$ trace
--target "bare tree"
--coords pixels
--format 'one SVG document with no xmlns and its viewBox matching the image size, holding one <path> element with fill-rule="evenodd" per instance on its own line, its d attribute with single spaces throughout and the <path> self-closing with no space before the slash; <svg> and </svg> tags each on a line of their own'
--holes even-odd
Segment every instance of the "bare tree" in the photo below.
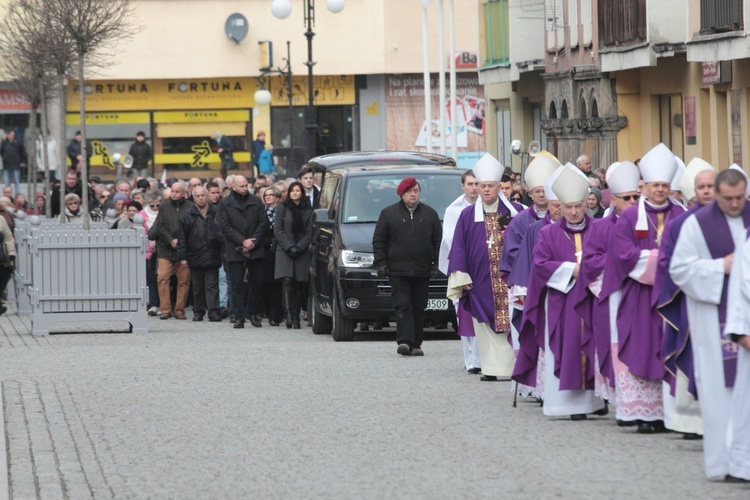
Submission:
<svg viewBox="0 0 750 500">
<path fill-rule="evenodd" d="M 81 146 L 81 180 L 83 192 L 82 203 L 84 228 L 89 230 L 90 224 L 88 186 L 88 169 L 85 118 L 85 67 L 98 65 L 115 57 L 110 51 L 118 44 L 132 37 L 139 29 L 135 24 L 131 0 L 45 0 L 49 21 L 70 41 L 77 60 L 79 99 L 79 110 L 82 139 Z"/>
<path fill-rule="evenodd" d="M 65 75 L 70 69 L 75 55 L 69 38 L 59 28 L 59 23 L 50 22 L 47 12 L 48 0 L 12 0 L 0 25 L 0 46 L 6 57 L 2 61 L 2 71 L 12 79 L 15 86 L 27 95 L 31 103 L 30 122 L 30 152 L 36 148 L 36 111 L 41 104 L 41 121 L 42 135 L 48 128 L 47 110 L 48 101 L 56 96 L 60 98 L 61 110 L 60 144 L 64 144 L 65 116 L 65 103 L 64 99 Z M 48 197 L 51 191 L 50 183 L 48 150 L 43 138 L 42 143 L 42 165 L 36 165 L 36 155 L 31 154 L 28 169 L 28 196 L 30 201 L 35 199 L 37 171 L 43 167 L 45 174 L 45 192 Z M 46 215 L 51 218 L 52 204 L 46 203 Z M 65 165 L 64 149 L 60 148 L 63 156 L 57 159 L 60 165 Z M 61 211 L 64 216 L 64 204 Z M 60 199 L 64 199 L 63 192 Z"/>
</svg>

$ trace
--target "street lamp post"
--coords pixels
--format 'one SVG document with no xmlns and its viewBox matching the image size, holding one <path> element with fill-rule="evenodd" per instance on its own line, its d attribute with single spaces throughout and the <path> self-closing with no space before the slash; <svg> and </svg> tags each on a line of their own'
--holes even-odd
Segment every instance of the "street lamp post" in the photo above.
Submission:
<svg viewBox="0 0 750 500">
<path fill-rule="evenodd" d="M 272 99 L 271 93 L 265 88 L 266 76 L 273 74 L 280 74 L 284 79 L 288 101 L 288 114 L 290 141 L 289 143 L 290 151 L 286 166 L 287 176 L 296 176 L 297 172 L 295 157 L 294 134 L 294 100 L 292 74 L 290 58 L 290 41 L 287 41 L 287 57 L 283 60 L 285 63 L 284 67 L 261 69 L 261 73 L 258 78 L 260 83 L 260 89 L 255 92 L 254 99 L 257 105 L 264 106 L 270 104 Z"/>
<path fill-rule="evenodd" d="M 305 64 L 308 69 L 308 101 L 305 110 L 306 152 L 305 162 L 316 156 L 316 148 L 318 133 L 318 127 L 314 103 L 315 99 L 313 77 L 313 67 L 316 63 L 313 59 L 313 39 L 315 35 L 313 28 L 315 24 L 315 0 L 303 0 L 304 6 L 304 23 L 306 28 L 305 35 L 307 39 L 308 55 Z M 277 19 L 286 19 L 291 13 L 291 5 L 290 0 L 274 0 L 271 7 L 272 13 Z M 344 7 L 344 0 L 326 0 L 328 10 L 334 13 L 340 13 Z"/>
</svg>

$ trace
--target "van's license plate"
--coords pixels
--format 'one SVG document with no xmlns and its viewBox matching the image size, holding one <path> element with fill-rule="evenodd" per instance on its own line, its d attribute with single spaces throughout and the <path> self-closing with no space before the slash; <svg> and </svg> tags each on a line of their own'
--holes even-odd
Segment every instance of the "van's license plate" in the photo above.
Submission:
<svg viewBox="0 0 750 500">
<path fill-rule="evenodd" d="M 442 311 L 448 309 L 448 299 L 428 299 L 427 306 L 425 310 L 432 311 Z"/>
</svg>

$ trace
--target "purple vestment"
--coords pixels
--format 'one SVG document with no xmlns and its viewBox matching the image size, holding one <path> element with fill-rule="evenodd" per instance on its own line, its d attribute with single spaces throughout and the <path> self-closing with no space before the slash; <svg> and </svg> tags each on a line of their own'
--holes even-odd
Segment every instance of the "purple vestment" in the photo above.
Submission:
<svg viewBox="0 0 750 500">
<path fill-rule="evenodd" d="M 621 297 L 617 316 L 618 340 L 618 358 L 632 374 L 650 380 L 662 380 L 665 371 L 661 356 L 663 339 L 662 319 L 652 305 L 653 286 L 641 283 L 629 277 L 641 258 L 641 251 L 657 249 L 658 214 L 662 214 L 664 227 L 672 220 L 684 213 L 684 208 L 669 201 L 664 208 L 655 208 L 646 202 L 645 207 L 648 220 L 648 229 L 641 237 L 637 237 L 635 228 L 638 217 L 638 205 L 629 208 L 622 213 L 616 223 L 607 253 L 601 294 L 599 299 L 604 299 L 621 288 Z"/>
<path fill-rule="evenodd" d="M 655 283 L 662 283 L 656 303 L 658 312 L 665 319 L 662 355 L 666 371 L 664 379 L 670 386 L 670 394 L 675 397 L 677 369 L 683 372 L 688 380 L 688 392 L 697 399 L 697 389 L 694 372 L 692 346 L 689 340 L 689 328 L 687 312 L 687 302 L 683 293 L 672 280 L 669 274 L 669 267 L 679 233 L 685 220 L 702 207 L 698 203 L 666 225 L 664 241 L 660 248 L 658 267 L 656 272 Z"/>
<path fill-rule="evenodd" d="M 530 224 L 528 227 L 524 236 L 508 279 L 509 286 L 516 286 L 527 287 L 533 258 L 533 253 L 539 231 L 544 227 L 552 222 L 548 213 L 545 217 Z"/>
<path fill-rule="evenodd" d="M 488 237 L 484 219 L 480 222 L 475 222 L 475 205 L 464 208 L 459 217 L 454 234 L 448 266 L 448 275 L 458 271 L 466 273 L 472 278 L 472 290 L 462 292 L 461 303 L 465 310 L 480 323 L 489 323 L 493 331 L 497 331 L 495 318 L 496 314 L 487 241 Z M 498 205 L 498 212 L 503 216 L 510 217 L 510 211 L 501 201 Z"/>
<path fill-rule="evenodd" d="M 533 204 L 529 208 L 518 213 L 512 220 L 505 232 L 503 250 L 501 260 L 500 271 L 505 278 L 511 273 L 521 246 L 523 238 L 529 226 L 536 221 L 540 220 L 537 214 Z"/>
<path fill-rule="evenodd" d="M 578 279 L 567 295 L 546 285 L 564 262 L 576 263 L 575 232 L 580 233 L 583 245 L 587 238 L 591 220 L 587 215 L 584 230 L 577 231 L 568 227 L 564 219 L 544 227 L 539 231 L 528 286 L 522 326 L 518 339 L 524 339 L 514 368 L 513 379 L 521 383 L 532 387 L 536 385 L 536 366 L 539 348 L 544 348 L 545 325 L 549 327 L 549 346 L 554 358 L 554 374 L 560 381 L 560 390 L 593 390 L 595 377 L 593 332 L 590 325 L 585 325 L 573 309 L 571 299 L 576 288 L 581 286 Z M 536 343 L 528 340 L 535 337 Z"/>
<path fill-rule="evenodd" d="M 613 362 L 611 355 L 611 335 L 609 305 L 609 298 L 599 300 L 589 288 L 603 273 L 609 244 L 618 217 L 613 210 L 609 216 L 593 221 L 589 229 L 584 247 L 578 280 L 581 286 L 576 288 L 574 297 L 575 309 L 581 318 L 594 330 L 594 341 L 600 373 L 607 378 L 610 387 L 615 387 L 615 376 Z"/>
</svg>

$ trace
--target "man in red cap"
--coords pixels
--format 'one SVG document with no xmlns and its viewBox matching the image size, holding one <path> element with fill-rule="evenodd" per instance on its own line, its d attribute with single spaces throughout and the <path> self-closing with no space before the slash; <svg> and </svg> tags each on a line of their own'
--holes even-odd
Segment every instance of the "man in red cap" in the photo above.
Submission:
<svg viewBox="0 0 750 500">
<path fill-rule="evenodd" d="M 398 354 L 405 356 L 422 356 L 423 327 L 428 297 L 428 290 L 430 278 L 437 270 L 439 250 L 442 238 L 442 226 L 439 216 L 433 208 L 419 202 L 420 186 L 415 178 L 407 177 L 398 185 L 397 194 L 402 198 L 399 202 L 387 207 L 381 211 L 373 236 L 374 266 L 377 270 L 378 276 L 382 278 L 388 277 L 391 286 L 393 306 L 396 314 Z"/>
</svg>

